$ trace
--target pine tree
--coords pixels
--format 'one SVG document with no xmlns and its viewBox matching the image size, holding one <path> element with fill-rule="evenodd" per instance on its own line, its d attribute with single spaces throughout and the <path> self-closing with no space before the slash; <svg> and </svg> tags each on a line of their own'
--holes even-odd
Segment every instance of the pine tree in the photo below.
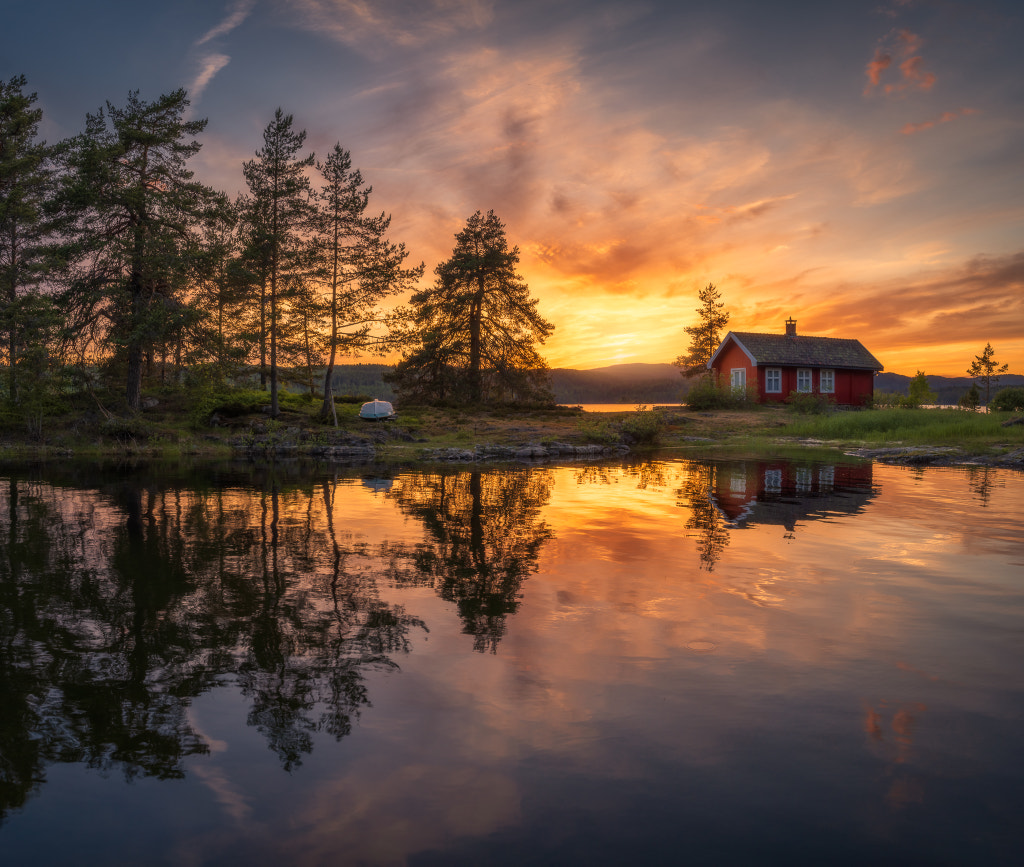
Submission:
<svg viewBox="0 0 1024 867">
<path fill-rule="evenodd" d="M 998 365 L 993 358 L 994 351 L 990 343 L 987 343 L 981 355 L 975 357 L 975 361 L 971 363 L 967 373 L 979 383 L 983 384 L 985 389 L 985 405 L 989 403 L 992 386 L 998 385 L 999 376 L 1008 372 L 1008 364 Z"/>
<path fill-rule="evenodd" d="M 243 164 L 243 173 L 251 193 L 251 211 L 255 239 L 265 271 L 266 305 L 264 333 L 269 334 L 270 414 L 275 419 L 279 414 L 278 335 L 282 315 L 280 294 L 290 280 L 302 273 L 305 240 L 312 216 L 310 182 L 305 170 L 315 162 L 314 154 L 300 157 L 306 136 L 305 130 L 293 131 L 293 115 L 285 115 L 279 107 L 263 133 L 264 147 L 256 153 L 256 159 Z"/>
<path fill-rule="evenodd" d="M 47 300 L 39 296 L 26 305 L 24 295 L 39 281 L 43 268 L 44 243 L 48 230 L 44 210 L 53 176 L 52 161 L 55 150 L 37 139 L 42 110 L 34 107 L 37 97 L 35 93 L 25 94 L 27 82 L 24 76 L 15 76 L 5 83 L 0 80 L 0 298 L 8 367 L 8 395 L 12 404 L 18 402 L 18 372 L 21 348 L 27 344 L 25 331 L 30 320 L 35 321 Z"/>
<path fill-rule="evenodd" d="M 682 368 L 684 377 L 706 372 L 706 366 L 721 342 L 722 332 L 729 320 L 730 314 L 726 311 L 719 292 L 713 284 L 709 283 L 706 287 L 698 292 L 700 304 L 696 311 L 699 318 L 698 325 L 684 327 L 684 331 L 690 336 L 690 344 L 686 355 L 680 355 L 673 364 Z"/>
<path fill-rule="evenodd" d="M 937 395 L 930 387 L 927 381 L 926 374 L 919 370 L 911 380 L 908 387 L 908 396 L 910 403 L 913 407 L 918 407 L 924 404 L 934 404 L 937 399 Z"/>
<path fill-rule="evenodd" d="M 535 347 L 549 336 L 554 326 L 541 317 L 524 281 L 516 271 L 519 261 L 519 247 L 508 248 L 504 226 L 492 211 L 483 216 L 478 210 L 457 235 L 452 257 L 437 266 L 435 285 L 412 296 L 409 334 L 413 340 L 402 361 L 387 378 L 403 394 L 428 401 L 481 402 L 531 402 L 552 400 L 547 385 L 547 365 Z"/>
<path fill-rule="evenodd" d="M 367 217 L 366 213 L 372 188 L 364 185 L 361 173 L 352 167 L 350 153 L 339 144 L 334 146 L 326 161 L 316 165 L 324 181 L 317 195 L 318 208 L 313 248 L 319 281 L 329 287 L 330 334 L 328 358 L 324 382 L 324 399 L 320 414 L 321 420 L 336 419 L 333 397 L 332 381 L 338 348 L 355 349 L 372 345 L 371 328 L 379 318 L 378 305 L 386 297 L 407 288 L 422 275 L 423 267 L 408 269 L 402 267 L 407 255 L 404 244 L 392 244 L 385 236 L 390 224 L 390 216 Z"/>
<path fill-rule="evenodd" d="M 129 409 L 139 410 L 144 357 L 159 345 L 178 340 L 178 333 L 190 312 L 184 299 L 201 229 L 223 219 L 226 200 L 212 189 L 195 181 L 185 163 L 201 149 L 194 137 L 205 128 L 206 120 L 184 120 L 189 101 L 183 88 L 147 102 L 131 91 L 124 109 L 107 102 L 107 110 L 87 115 L 85 131 L 69 143 L 58 202 L 63 219 L 64 255 L 71 262 L 66 288 L 61 296 L 69 339 L 85 341 L 123 356 L 126 363 L 126 398 Z"/>
</svg>

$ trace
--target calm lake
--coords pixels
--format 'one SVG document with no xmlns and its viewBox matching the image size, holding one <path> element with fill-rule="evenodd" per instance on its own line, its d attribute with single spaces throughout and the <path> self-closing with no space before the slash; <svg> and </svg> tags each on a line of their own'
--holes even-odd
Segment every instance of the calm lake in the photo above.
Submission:
<svg viewBox="0 0 1024 867">
<path fill-rule="evenodd" d="M 704 462 L 671 459 L 470 471 L 234 465 L 113 469 L 72 465 L 0 473 L 0 863 L 14 865 L 856 864 L 1017 865 L 1024 849 L 1024 475 L 1007 471 L 892 468 L 874 464 L 759 460 Z"/>
</svg>

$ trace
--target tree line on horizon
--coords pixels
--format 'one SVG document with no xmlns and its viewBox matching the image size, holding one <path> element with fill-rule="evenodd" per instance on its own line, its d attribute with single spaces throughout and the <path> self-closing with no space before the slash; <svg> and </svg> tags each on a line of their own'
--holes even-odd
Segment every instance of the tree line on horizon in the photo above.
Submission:
<svg viewBox="0 0 1024 867">
<path fill-rule="evenodd" d="M 73 393 L 101 394 L 131 412 L 141 409 L 143 385 L 219 388 L 255 381 L 269 394 L 270 415 L 279 415 L 281 382 L 300 373 L 310 395 L 322 390 L 321 419 L 335 419 L 332 375 L 340 355 L 401 351 L 402 359 L 388 379 L 406 399 L 455 402 L 548 402 L 547 365 L 536 348 L 552 331 L 518 272 L 519 255 L 493 211 L 475 213 L 458 234 L 452 256 L 437 266 L 433 286 L 417 290 L 424 265 L 410 265 L 407 247 L 389 239 L 390 215 L 369 210 L 372 190 L 339 142 L 321 160 L 304 148 L 306 135 L 280 107 L 264 131 L 262 146 L 241 167 L 247 189 L 234 199 L 198 181 L 189 165 L 207 120 L 187 120 L 189 101 L 183 88 L 146 102 L 133 90 L 122 107 L 111 103 L 86 117 L 82 132 L 52 146 L 38 138 L 42 112 L 22 75 L 0 83 L 0 364 L 4 374 L 0 392 L 10 414 L 32 420 L 61 409 L 64 397 Z M 389 310 L 386 303 L 412 292 L 409 303 Z"/>
</svg>

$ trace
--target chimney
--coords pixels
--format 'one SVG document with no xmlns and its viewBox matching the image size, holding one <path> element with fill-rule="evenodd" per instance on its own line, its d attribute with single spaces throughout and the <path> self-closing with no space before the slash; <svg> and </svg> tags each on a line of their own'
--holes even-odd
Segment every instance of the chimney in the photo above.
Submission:
<svg viewBox="0 0 1024 867">
<path fill-rule="evenodd" d="M 796 337 L 796 319 L 788 318 L 785 323 L 786 329 L 786 336 L 791 337 Z"/>
</svg>

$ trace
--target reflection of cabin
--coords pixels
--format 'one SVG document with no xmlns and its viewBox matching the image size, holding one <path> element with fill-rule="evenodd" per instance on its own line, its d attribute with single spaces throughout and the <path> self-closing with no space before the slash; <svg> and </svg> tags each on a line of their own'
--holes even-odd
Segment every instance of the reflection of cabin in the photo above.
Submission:
<svg viewBox="0 0 1024 867">
<path fill-rule="evenodd" d="M 858 340 L 852 339 L 796 335 L 796 321 L 790 318 L 786 323 L 786 334 L 766 334 L 750 332 L 729 332 L 706 366 L 715 372 L 719 382 L 728 382 L 738 390 L 755 384 L 758 403 L 783 402 L 793 392 L 826 396 L 841 405 L 863 405 L 872 397 L 874 374 L 884 368 Z"/>
<path fill-rule="evenodd" d="M 715 463 L 715 482 L 712 495 L 713 503 L 726 520 L 728 525 L 736 528 L 751 524 L 781 525 L 792 532 L 798 520 L 812 520 L 834 514 L 855 514 L 874 496 L 872 464 L 796 464 L 781 459 Z"/>
</svg>

